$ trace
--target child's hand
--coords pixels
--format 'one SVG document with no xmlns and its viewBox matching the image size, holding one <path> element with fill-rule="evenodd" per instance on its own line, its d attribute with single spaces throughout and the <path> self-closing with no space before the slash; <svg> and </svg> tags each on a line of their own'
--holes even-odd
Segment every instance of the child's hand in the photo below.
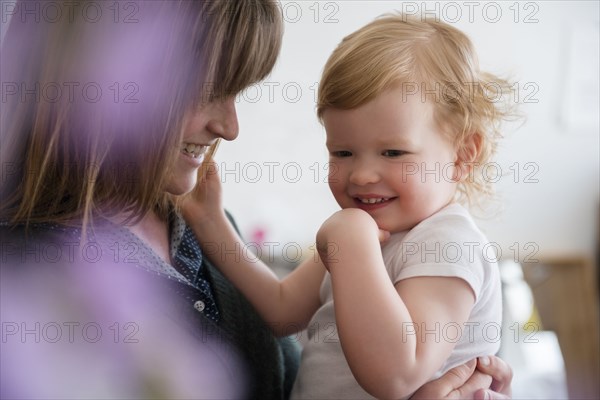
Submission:
<svg viewBox="0 0 600 400">
<path fill-rule="evenodd" d="M 329 269 L 330 256 L 334 256 L 339 251 L 344 251 L 348 249 L 355 250 L 363 246 L 371 246 L 375 243 L 383 242 L 389 238 L 390 234 L 389 232 L 379 229 L 374 219 L 366 212 L 360 209 L 348 208 L 335 213 L 323 223 L 317 234 L 316 243 L 320 257 L 327 269 Z"/>
<path fill-rule="evenodd" d="M 182 198 L 180 204 L 183 215 L 188 224 L 198 224 L 202 225 L 206 223 L 223 217 L 224 213 L 222 205 L 222 190 L 217 165 L 211 157 L 202 164 L 198 171 L 198 179 L 195 188 L 189 193 Z"/>
</svg>

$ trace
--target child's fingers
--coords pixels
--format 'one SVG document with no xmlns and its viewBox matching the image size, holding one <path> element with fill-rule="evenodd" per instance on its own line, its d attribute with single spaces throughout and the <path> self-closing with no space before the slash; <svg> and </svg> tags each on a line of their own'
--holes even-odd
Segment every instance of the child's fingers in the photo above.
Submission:
<svg viewBox="0 0 600 400">
<path fill-rule="evenodd" d="M 212 173 L 216 173 L 218 172 L 216 164 L 214 161 L 214 157 L 219 146 L 221 140 L 219 137 L 209 148 L 205 154 L 203 162 L 198 171 L 198 182 L 204 182 L 207 177 Z"/>
<path fill-rule="evenodd" d="M 212 157 L 207 157 L 202 163 L 198 171 L 198 181 L 203 182 L 208 179 L 210 179 L 211 175 L 218 175 L 218 168 L 216 163 Z"/>
<path fill-rule="evenodd" d="M 382 243 L 388 240 L 390 236 L 391 235 L 389 231 L 384 231 L 386 230 L 379 229 L 378 240 Z"/>
<path fill-rule="evenodd" d="M 197 173 L 197 182 L 195 187 L 193 191 L 193 195 L 197 198 L 201 195 L 206 195 L 208 191 L 215 190 L 215 187 L 219 181 L 218 167 L 216 162 L 211 157 L 204 160 Z"/>
</svg>

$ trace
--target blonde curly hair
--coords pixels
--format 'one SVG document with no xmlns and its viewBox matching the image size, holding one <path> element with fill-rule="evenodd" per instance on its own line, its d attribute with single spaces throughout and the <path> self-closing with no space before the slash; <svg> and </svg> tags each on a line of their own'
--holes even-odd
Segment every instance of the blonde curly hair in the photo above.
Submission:
<svg viewBox="0 0 600 400">
<path fill-rule="evenodd" d="M 434 118 L 441 130 L 451 138 L 459 155 L 464 150 L 463 146 L 472 135 L 478 135 L 478 152 L 469 164 L 469 177 L 458 184 L 457 200 L 473 204 L 493 195 L 492 183 L 486 178 L 483 170 L 496 151 L 498 141 L 502 137 L 500 126 L 503 121 L 518 117 L 512 95 L 514 90 L 511 82 L 480 70 L 473 44 L 463 32 L 439 20 L 411 17 L 398 13 L 391 13 L 382 16 L 343 39 L 331 55 L 324 68 L 318 94 L 317 113 L 322 123 L 323 113 L 329 108 L 352 109 L 367 103 L 383 92 L 399 85 L 406 89 L 406 94 L 421 94 L 423 102 L 433 95 L 435 103 Z"/>
</svg>

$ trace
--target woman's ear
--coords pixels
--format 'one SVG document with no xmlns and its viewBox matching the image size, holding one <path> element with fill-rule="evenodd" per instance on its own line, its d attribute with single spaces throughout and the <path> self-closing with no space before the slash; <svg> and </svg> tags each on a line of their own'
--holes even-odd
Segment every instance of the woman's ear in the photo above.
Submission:
<svg viewBox="0 0 600 400">
<path fill-rule="evenodd" d="M 454 180 L 458 182 L 467 179 L 472 171 L 475 164 L 481 152 L 482 138 L 481 134 L 478 132 L 474 132 L 467 136 L 457 150 L 457 158 L 455 162 L 455 175 Z"/>
</svg>

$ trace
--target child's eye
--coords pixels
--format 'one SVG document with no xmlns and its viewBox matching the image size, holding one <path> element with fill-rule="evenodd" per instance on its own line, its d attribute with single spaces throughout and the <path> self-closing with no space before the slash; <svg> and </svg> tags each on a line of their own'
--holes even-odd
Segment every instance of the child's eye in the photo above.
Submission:
<svg viewBox="0 0 600 400">
<path fill-rule="evenodd" d="M 386 157 L 399 157 L 407 153 L 406 151 L 398 150 L 386 150 L 382 152 L 382 155 Z"/>
<path fill-rule="evenodd" d="M 330 152 L 331 156 L 341 158 L 345 157 L 349 157 L 353 154 L 349 151 L 334 151 Z"/>
</svg>

